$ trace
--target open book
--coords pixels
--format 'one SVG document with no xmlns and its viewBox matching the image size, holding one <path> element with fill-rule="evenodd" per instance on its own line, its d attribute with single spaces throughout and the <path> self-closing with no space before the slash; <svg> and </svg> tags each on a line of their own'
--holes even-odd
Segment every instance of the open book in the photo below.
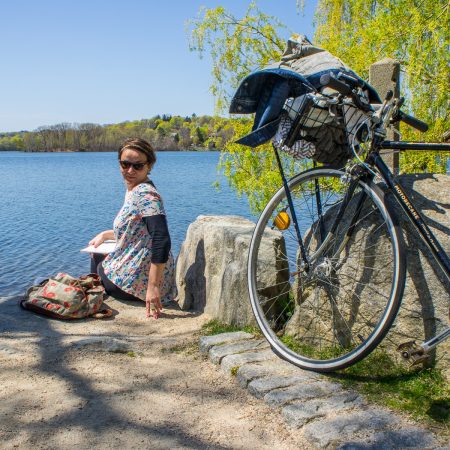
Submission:
<svg viewBox="0 0 450 450">
<path fill-rule="evenodd" d="M 112 252 L 115 249 L 116 243 L 114 240 L 105 240 L 104 242 L 97 247 L 92 246 L 94 245 L 89 245 L 89 246 L 80 250 L 82 252 L 91 253 L 108 254 Z"/>
</svg>

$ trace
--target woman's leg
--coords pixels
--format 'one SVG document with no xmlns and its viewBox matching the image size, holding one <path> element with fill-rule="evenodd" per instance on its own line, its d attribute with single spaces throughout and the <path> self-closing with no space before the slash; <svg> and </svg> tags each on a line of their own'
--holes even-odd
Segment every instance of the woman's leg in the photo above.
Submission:
<svg viewBox="0 0 450 450">
<path fill-rule="evenodd" d="M 99 264 L 104 260 L 107 255 L 106 254 L 92 253 L 91 252 L 90 265 L 90 273 L 94 273 L 99 274 L 99 272 L 97 270 Z"/>
<path fill-rule="evenodd" d="M 102 283 L 105 288 L 106 293 L 111 296 L 118 299 L 128 301 L 142 301 L 142 300 L 122 290 L 117 286 L 109 280 L 104 271 L 101 260 L 97 267 L 96 273 L 101 277 Z"/>
</svg>

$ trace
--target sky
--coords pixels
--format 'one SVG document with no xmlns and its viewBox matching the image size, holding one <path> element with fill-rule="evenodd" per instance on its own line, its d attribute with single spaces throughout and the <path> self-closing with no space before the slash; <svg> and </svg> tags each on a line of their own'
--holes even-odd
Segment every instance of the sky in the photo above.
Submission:
<svg viewBox="0 0 450 450">
<path fill-rule="evenodd" d="M 219 0 L 215 1 L 157 0 L 80 0 L 76 1 L 62 0 L 0 0 L 0 47 L 2 62 L 0 73 L 0 132 L 27 130 L 63 122 L 76 123 L 90 122 L 104 124 L 147 118 L 160 114 L 183 115 L 214 114 L 214 100 L 209 90 L 211 82 L 211 64 L 207 55 L 201 60 L 197 53 L 189 51 L 186 22 L 195 17 L 202 6 L 212 8 L 221 5 L 237 16 L 242 15 L 251 0 Z M 267 14 L 277 16 L 291 31 L 307 35 L 311 40 L 313 35 L 314 10 L 318 0 L 307 0 L 303 13 L 297 10 L 295 0 L 258 0 L 258 7 Z M 288 38 L 290 31 L 286 31 L 283 37 Z"/>
</svg>

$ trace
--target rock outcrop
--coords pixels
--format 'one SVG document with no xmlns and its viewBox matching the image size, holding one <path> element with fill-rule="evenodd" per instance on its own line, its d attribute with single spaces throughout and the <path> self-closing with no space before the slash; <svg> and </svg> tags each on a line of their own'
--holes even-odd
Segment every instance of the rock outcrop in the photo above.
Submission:
<svg viewBox="0 0 450 450">
<path fill-rule="evenodd" d="M 199 216 L 196 221 L 189 226 L 186 239 L 182 245 L 177 261 L 176 276 L 179 299 L 179 304 L 183 310 L 194 310 L 204 312 L 211 317 L 230 324 L 242 325 L 255 324 L 255 320 L 252 312 L 248 293 L 247 272 L 247 262 L 249 245 L 255 224 L 247 219 L 235 216 Z M 261 282 L 260 288 L 264 290 L 264 284 L 271 286 L 277 285 L 279 290 L 283 289 L 283 282 L 287 281 L 288 273 L 268 262 L 280 259 L 275 256 L 282 250 L 283 240 L 281 234 L 274 231 L 265 240 L 267 244 L 264 249 L 268 261 L 265 277 Z M 273 296 L 273 292 L 268 288 L 267 297 Z"/>
<path fill-rule="evenodd" d="M 249 301 L 247 282 L 247 262 L 249 245 L 254 226 L 252 222 L 236 216 L 200 216 L 189 228 L 178 259 L 176 275 L 181 308 L 205 312 L 211 317 L 230 324 L 245 325 L 255 323 Z M 407 278 L 403 301 L 398 317 L 384 342 L 387 350 L 396 355 L 395 347 L 400 343 L 411 340 L 421 341 L 429 339 L 444 329 L 449 323 L 449 306 L 448 281 L 417 233 L 393 198 L 388 198 L 394 206 L 404 235 L 407 248 Z M 401 175 L 400 181 L 409 196 L 447 252 L 450 253 L 450 177 L 446 175 Z M 276 298 L 280 302 L 280 293 L 289 291 L 285 284 L 289 282 L 287 268 L 279 266 L 284 259 L 276 256 L 284 252 L 285 244 L 281 233 L 273 230 L 262 241 L 267 264 L 259 261 L 265 277 L 258 289 L 267 299 Z M 433 352 L 430 363 L 436 362 L 448 373 L 450 365 L 450 339 Z M 362 226 L 356 240 L 369 247 L 382 244 L 383 236 L 379 236 L 368 227 Z M 379 286 L 388 282 L 389 276 L 383 277 L 385 261 L 381 260 L 374 263 L 380 270 L 374 271 Z M 371 300 L 362 297 L 371 293 L 369 289 L 368 294 L 360 293 L 362 304 L 369 305 Z M 307 307 L 303 304 L 301 314 L 303 318 L 308 316 Z M 274 286 L 278 286 L 280 291 L 273 292 Z M 295 311 L 291 324 L 295 322 Z M 353 266 L 348 269 L 355 271 Z M 329 330 L 324 330 L 325 335 Z"/>
<path fill-rule="evenodd" d="M 449 284 L 445 276 L 428 249 L 398 205 L 395 208 L 404 232 L 405 243 L 407 248 L 407 277 L 403 300 L 397 319 L 391 331 L 391 336 L 403 336 L 403 340 L 415 339 L 417 341 L 430 339 L 449 325 Z M 427 224 L 443 246 L 448 255 L 450 251 L 450 176 L 442 174 L 402 175 L 399 180 L 415 206 L 424 217 Z M 437 353 L 433 356 L 446 372 L 450 380 L 450 339 L 437 348 Z"/>
</svg>

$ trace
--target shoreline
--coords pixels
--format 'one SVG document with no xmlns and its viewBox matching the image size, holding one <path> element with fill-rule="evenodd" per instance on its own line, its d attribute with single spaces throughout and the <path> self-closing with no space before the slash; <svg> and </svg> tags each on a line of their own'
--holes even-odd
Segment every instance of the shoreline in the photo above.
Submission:
<svg viewBox="0 0 450 450">
<path fill-rule="evenodd" d="M 25 150 L 18 150 L 0 150 L 0 152 L 32 153 L 116 153 L 118 150 L 76 150 L 66 149 L 68 150 L 61 149 L 47 150 L 43 151 Z M 195 152 L 199 153 L 210 152 L 220 152 L 225 149 L 212 149 L 194 148 L 192 149 L 155 149 L 156 152 Z"/>
</svg>

